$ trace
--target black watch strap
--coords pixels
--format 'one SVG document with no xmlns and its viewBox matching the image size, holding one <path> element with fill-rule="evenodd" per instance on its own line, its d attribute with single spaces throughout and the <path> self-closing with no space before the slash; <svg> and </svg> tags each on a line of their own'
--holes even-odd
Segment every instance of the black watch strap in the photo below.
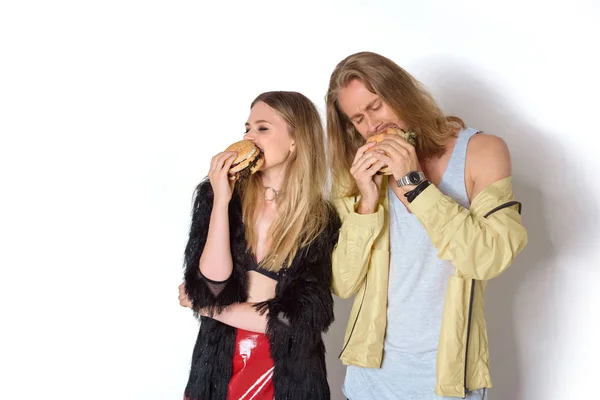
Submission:
<svg viewBox="0 0 600 400">
<path fill-rule="evenodd" d="M 413 200 L 431 184 L 428 180 L 425 180 L 422 182 L 416 187 L 412 190 L 404 194 L 404 195 L 409 203 L 412 203 Z"/>
</svg>

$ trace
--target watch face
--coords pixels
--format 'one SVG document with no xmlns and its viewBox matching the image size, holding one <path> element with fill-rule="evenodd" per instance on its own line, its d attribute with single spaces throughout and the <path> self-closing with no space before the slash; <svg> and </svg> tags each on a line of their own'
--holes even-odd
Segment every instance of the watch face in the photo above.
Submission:
<svg viewBox="0 0 600 400">
<path fill-rule="evenodd" d="M 417 172 L 411 172 L 409 175 L 409 179 L 412 184 L 416 184 L 420 182 L 420 174 Z"/>
</svg>

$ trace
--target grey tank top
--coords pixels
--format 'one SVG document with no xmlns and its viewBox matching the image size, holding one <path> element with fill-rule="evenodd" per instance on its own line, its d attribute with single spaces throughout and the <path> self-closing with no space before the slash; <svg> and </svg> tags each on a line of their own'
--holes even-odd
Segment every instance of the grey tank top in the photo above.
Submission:
<svg viewBox="0 0 600 400">
<path fill-rule="evenodd" d="M 440 259 L 425 230 L 417 218 L 404 206 L 389 187 L 390 213 L 390 270 L 388 296 L 387 324 L 382 367 L 378 369 L 348 366 L 343 391 L 349 400 L 388 399 L 435 400 L 447 399 L 434 394 L 436 376 L 436 357 L 446 289 L 449 276 L 454 273 L 454 267 L 450 262 Z M 465 163 L 467 146 L 470 138 L 479 131 L 469 128 L 460 131 L 444 174 L 438 188 L 467 209 L 470 205 L 465 186 Z M 483 400 L 484 390 L 469 392 L 467 398 L 473 400 Z"/>
</svg>

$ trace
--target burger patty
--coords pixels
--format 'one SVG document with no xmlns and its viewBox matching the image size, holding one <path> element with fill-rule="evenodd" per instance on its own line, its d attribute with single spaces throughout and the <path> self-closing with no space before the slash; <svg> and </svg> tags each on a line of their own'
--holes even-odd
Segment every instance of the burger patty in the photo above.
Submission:
<svg viewBox="0 0 600 400">
<path fill-rule="evenodd" d="M 230 167 L 230 169 L 235 167 L 239 165 L 243 162 L 245 161 L 250 157 L 247 157 L 238 162 L 233 163 Z M 250 153 L 250 156 L 252 156 L 256 154 L 256 150 L 258 150 L 258 156 L 260 156 L 261 152 L 261 151 L 257 146 L 255 150 Z"/>
<path fill-rule="evenodd" d="M 250 163 L 243 169 L 237 172 L 237 174 L 239 178 L 239 180 L 243 180 L 248 178 L 250 175 L 251 170 L 256 164 L 261 157 L 263 157 L 263 151 L 259 149 L 258 153 Z M 241 162 L 236 164 L 234 165 L 239 165 Z"/>
</svg>

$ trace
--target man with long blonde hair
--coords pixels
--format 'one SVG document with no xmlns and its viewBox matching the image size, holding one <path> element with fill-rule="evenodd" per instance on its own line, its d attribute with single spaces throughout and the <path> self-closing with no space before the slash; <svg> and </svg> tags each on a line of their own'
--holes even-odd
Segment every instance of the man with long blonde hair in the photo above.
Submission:
<svg viewBox="0 0 600 400">
<path fill-rule="evenodd" d="M 415 78 L 392 61 L 376 53 L 364 52 L 352 55 L 340 62 L 332 73 L 326 98 L 328 143 L 336 206 L 343 222 L 338 243 L 333 255 L 333 293 L 344 298 L 355 296 L 340 358 L 348 367 L 343 391 L 350 400 L 383 399 L 407 399 L 420 400 L 453 397 L 483 400 L 491 383 L 484 311 L 484 294 L 487 281 L 503 272 L 527 243 L 527 234 L 521 223 L 520 204 L 513 198 L 509 149 L 502 139 L 467 127 L 460 118 L 445 116 L 432 97 Z M 373 142 L 367 140 L 381 132 L 384 136 Z"/>
</svg>

